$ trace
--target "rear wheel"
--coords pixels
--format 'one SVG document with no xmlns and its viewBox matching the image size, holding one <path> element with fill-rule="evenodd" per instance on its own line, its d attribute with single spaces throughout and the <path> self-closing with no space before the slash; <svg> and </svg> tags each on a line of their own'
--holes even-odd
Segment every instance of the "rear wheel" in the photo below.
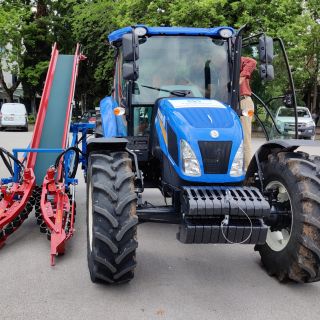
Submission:
<svg viewBox="0 0 320 320">
<path fill-rule="evenodd" d="M 293 280 L 299 282 L 312 282 L 320 280 L 320 200 L 319 196 L 320 186 L 320 172 L 319 159 L 315 158 L 311 159 L 306 153 L 281 152 L 281 153 L 269 155 L 268 161 L 261 163 L 263 173 L 265 189 L 274 191 L 276 195 L 276 201 L 275 206 L 280 210 L 290 212 L 287 216 L 275 225 L 269 228 L 266 244 L 262 245 L 257 245 L 255 249 L 259 251 L 263 265 L 270 275 L 276 276 L 280 281 Z"/>
<path fill-rule="evenodd" d="M 89 157 L 88 170 L 87 197 L 87 241 L 88 263 L 91 278 L 93 282 L 100 281 L 107 283 L 121 283 L 130 281 L 133 277 L 136 264 L 136 249 L 138 245 L 136 235 L 138 219 L 136 215 L 136 205 L 137 199 L 134 189 L 134 175 L 131 168 L 131 160 L 126 152 L 115 152 L 110 154 L 98 153 L 91 153 Z"/>
</svg>

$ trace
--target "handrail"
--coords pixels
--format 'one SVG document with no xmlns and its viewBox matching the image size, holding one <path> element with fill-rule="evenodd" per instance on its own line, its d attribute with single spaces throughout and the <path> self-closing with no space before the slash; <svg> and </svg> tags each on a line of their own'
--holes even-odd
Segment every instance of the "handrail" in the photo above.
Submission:
<svg viewBox="0 0 320 320">
<path fill-rule="evenodd" d="M 35 149 L 39 147 L 42 132 L 44 124 L 47 109 L 50 95 L 51 88 L 53 83 L 54 75 L 57 61 L 59 52 L 55 43 L 52 49 L 51 57 L 47 74 L 44 87 L 43 93 L 41 98 L 39 110 L 35 126 L 34 132 L 30 148 Z M 27 163 L 27 167 L 33 169 L 36 161 L 37 153 L 30 153 L 28 157 Z"/>
</svg>

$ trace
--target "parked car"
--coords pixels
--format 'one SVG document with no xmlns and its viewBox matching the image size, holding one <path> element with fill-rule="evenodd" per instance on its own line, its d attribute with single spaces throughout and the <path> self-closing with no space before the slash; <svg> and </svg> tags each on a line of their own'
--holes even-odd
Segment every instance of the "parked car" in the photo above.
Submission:
<svg viewBox="0 0 320 320">
<path fill-rule="evenodd" d="M 81 122 L 86 123 L 91 123 L 95 124 L 96 122 L 96 111 L 94 110 L 89 110 L 85 112 L 84 112 L 81 117 Z"/>
<path fill-rule="evenodd" d="M 294 137 L 295 131 L 295 120 L 294 109 L 282 106 L 278 108 L 276 113 L 275 120 L 278 128 L 283 135 L 290 136 Z M 316 132 L 315 129 L 315 123 L 312 118 L 311 114 L 308 108 L 300 106 L 297 107 L 298 119 L 298 132 L 299 138 L 306 139 L 310 139 L 314 140 Z M 273 133 L 275 134 L 276 130 L 274 128 Z"/>
<path fill-rule="evenodd" d="M 7 128 L 17 128 L 25 130 L 23 131 L 28 131 L 28 120 L 26 108 L 24 104 L 18 103 L 4 103 L 1 108 L 0 113 L 0 130 L 3 130 Z"/>
</svg>

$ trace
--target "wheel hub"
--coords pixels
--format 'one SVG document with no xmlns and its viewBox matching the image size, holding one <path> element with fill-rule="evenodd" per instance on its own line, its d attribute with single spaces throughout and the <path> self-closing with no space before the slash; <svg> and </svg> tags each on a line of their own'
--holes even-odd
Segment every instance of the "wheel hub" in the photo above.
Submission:
<svg viewBox="0 0 320 320">
<path fill-rule="evenodd" d="M 280 216 L 277 220 L 283 222 L 280 224 L 278 223 L 276 227 L 274 226 L 269 227 L 266 242 L 271 249 L 275 251 L 280 251 L 284 249 L 287 245 L 290 239 L 292 228 L 292 211 L 291 200 L 288 192 L 285 186 L 281 182 L 277 181 L 271 181 L 266 185 L 266 190 L 276 191 L 276 195 L 273 202 L 273 207 L 277 210 L 281 211 L 285 210 L 288 214 L 287 218 L 282 220 Z"/>
</svg>

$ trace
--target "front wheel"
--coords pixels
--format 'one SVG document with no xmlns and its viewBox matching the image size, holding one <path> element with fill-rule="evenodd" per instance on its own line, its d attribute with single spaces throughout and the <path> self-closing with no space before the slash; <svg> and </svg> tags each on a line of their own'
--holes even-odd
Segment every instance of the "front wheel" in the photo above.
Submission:
<svg viewBox="0 0 320 320">
<path fill-rule="evenodd" d="M 126 152 L 103 153 L 95 152 L 90 154 L 88 164 L 87 201 L 87 243 L 88 263 L 91 279 L 94 282 L 100 281 L 110 284 L 128 282 L 133 278 L 136 265 L 136 249 L 138 245 L 136 235 L 138 219 L 136 215 L 136 205 L 137 199 L 134 189 L 134 175 L 131 168 L 131 160 Z"/>
<path fill-rule="evenodd" d="M 287 212 L 287 214 L 275 224 L 270 227 L 267 235 L 267 239 L 265 245 L 257 245 L 255 249 L 259 251 L 262 263 L 269 274 L 275 276 L 281 281 L 292 280 L 298 282 L 312 282 L 320 280 L 320 200 L 319 196 L 320 188 L 320 170 L 318 157 L 312 160 L 304 153 L 282 152 L 281 153 L 269 155 L 269 159 L 261 164 L 264 180 L 265 189 L 273 192 L 276 197 L 274 205 L 277 211 Z"/>
</svg>

